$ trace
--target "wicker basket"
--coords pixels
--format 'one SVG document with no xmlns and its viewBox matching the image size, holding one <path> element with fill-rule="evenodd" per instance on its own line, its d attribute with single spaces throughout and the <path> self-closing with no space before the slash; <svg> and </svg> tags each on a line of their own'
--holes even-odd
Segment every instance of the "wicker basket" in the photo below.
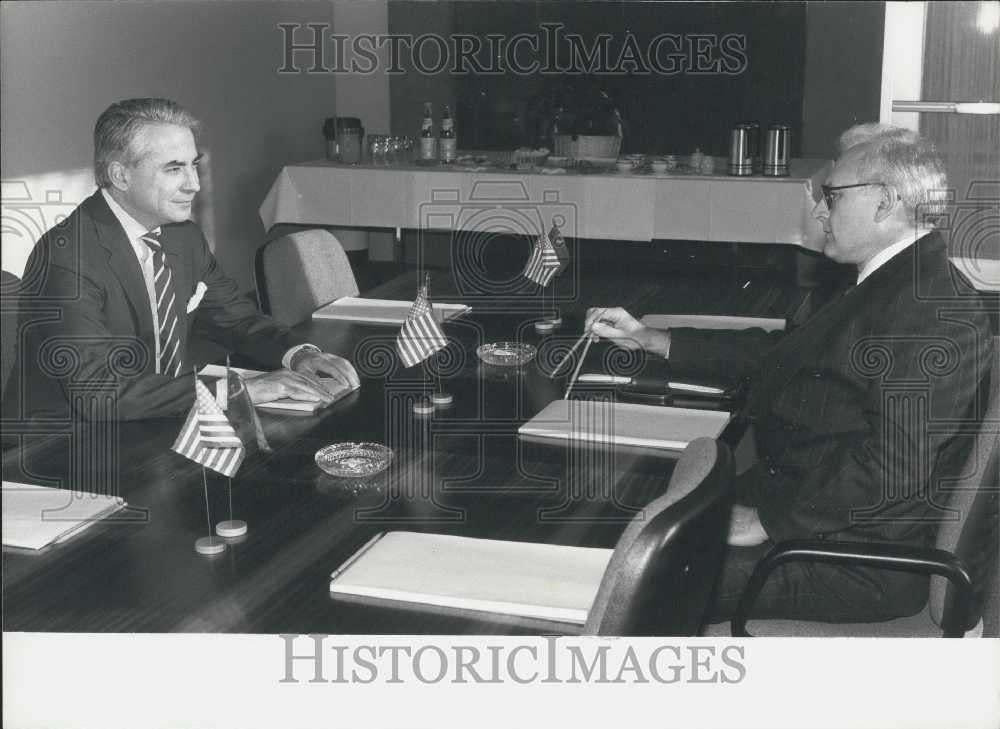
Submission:
<svg viewBox="0 0 1000 729">
<path fill-rule="evenodd" d="M 590 158 L 617 158 L 621 143 L 621 136 L 607 136 L 579 135 L 560 134 L 555 137 L 555 156 L 579 159 Z"/>
</svg>

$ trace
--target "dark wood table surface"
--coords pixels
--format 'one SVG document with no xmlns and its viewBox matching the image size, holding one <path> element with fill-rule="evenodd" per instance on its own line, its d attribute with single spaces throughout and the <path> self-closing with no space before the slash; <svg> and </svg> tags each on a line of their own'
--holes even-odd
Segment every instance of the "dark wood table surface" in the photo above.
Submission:
<svg viewBox="0 0 1000 729">
<path fill-rule="evenodd" d="M 452 342 L 440 363 L 443 388 L 455 396 L 454 406 L 429 417 L 414 416 L 409 406 L 425 389 L 424 368 L 401 369 L 394 348 L 397 327 L 314 320 L 300 325 L 300 332 L 327 350 L 351 355 L 362 377 L 362 389 L 317 414 L 261 414 L 273 453 L 250 455 L 231 484 L 232 516 L 248 521 L 250 532 L 213 559 L 195 553 L 194 540 L 208 533 L 201 468 L 170 450 L 182 418 L 126 423 L 100 432 L 120 445 L 104 458 L 75 452 L 66 436 L 25 436 L 20 447 L 4 454 L 4 479 L 80 488 L 77 482 L 115 484 L 132 509 L 95 525 L 69 540 L 33 553 L 3 548 L 3 629 L 7 631 L 469 634 L 551 632 L 552 624 L 466 612 L 353 602 L 329 596 L 329 574 L 376 532 L 393 529 L 611 548 L 634 511 L 664 491 L 675 455 L 650 449 L 590 448 L 585 459 L 565 444 L 519 439 L 516 428 L 563 393 L 565 375 L 550 380 L 543 371 L 577 338 L 586 306 L 626 305 L 635 313 L 712 313 L 792 317 L 804 294 L 786 283 L 758 281 L 747 287 L 729 275 L 644 277 L 640 275 L 565 276 L 557 282 L 564 325 L 544 339 L 531 327 L 541 308 L 536 291 L 515 284 L 477 297 L 480 286 L 439 270 L 431 279 L 435 301 L 470 301 L 474 311 L 444 327 Z M 318 448 L 338 441 L 376 441 L 396 451 L 391 467 L 379 477 L 362 482 L 329 477 L 313 463 Z M 536 344 L 540 356 L 520 371 L 481 366 L 474 352 L 479 343 L 513 339 Z M 584 371 L 636 367 L 639 360 L 601 342 L 592 348 Z M 212 524 L 230 516 L 226 478 L 209 471 L 208 490 Z M 411 271 L 367 293 L 374 298 L 413 299 L 418 276 Z"/>
</svg>

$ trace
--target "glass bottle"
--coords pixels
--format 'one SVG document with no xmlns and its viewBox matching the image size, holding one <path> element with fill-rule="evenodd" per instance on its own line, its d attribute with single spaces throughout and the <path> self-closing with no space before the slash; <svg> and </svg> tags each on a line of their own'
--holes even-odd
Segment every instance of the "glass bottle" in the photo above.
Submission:
<svg viewBox="0 0 1000 729">
<path fill-rule="evenodd" d="M 420 136 L 420 159 L 424 161 L 435 161 L 437 158 L 437 140 L 434 134 L 432 111 L 432 106 L 430 102 L 426 102 L 424 106 L 424 112 Z"/>
<path fill-rule="evenodd" d="M 445 106 L 441 122 L 441 129 L 439 143 L 439 153 L 441 162 L 447 164 L 453 163 L 457 155 L 457 142 L 453 119 L 452 119 L 449 106 Z"/>
</svg>

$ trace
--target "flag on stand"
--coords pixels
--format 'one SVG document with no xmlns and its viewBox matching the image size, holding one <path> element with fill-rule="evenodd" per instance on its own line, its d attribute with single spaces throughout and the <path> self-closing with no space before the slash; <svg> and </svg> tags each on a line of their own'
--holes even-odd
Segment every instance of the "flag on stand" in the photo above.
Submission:
<svg viewBox="0 0 1000 729">
<path fill-rule="evenodd" d="M 258 450 L 270 453 L 271 449 L 266 439 L 258 416 L 253 404 L 250 399 L 245 383 L 239 373 L 229 368 L 227 358 L 227 399 L 226 416 L 237 432 L 245 447 L 249 449 L 254 442 Z"/>
<path fill-rule="evenodd" d="M 429 276 L 425 276 L 424 282 L 419 289 L 413 305 L 405 320 L 397 337 L 397 349 L 405 367 L 410 367 L 423 361 L 432 354 L 447 346 L 448 341 L 433 315 L 433 305 L 429 297 Z"/>
<path fill-rule="evenodd" d="M 546 234 L 542 233 L 538 236 L 523 273 L 525 277 L 543 287 L 547 286 L 561 265 L 556 251 Z"/>
<path fill-rule="evenodd" d="M 172 448 L 177 453 L 221 474 L 230 477 L 234 475 L 244 459 L 245 451 L 243 444 L 232 425 L 210 392 L 201 381 L 195 378 L 196 399 Z"/>
<path fill-rule="evenodd" d="M 553 226 L 549 233 L 549 239 L 555 251 L 560 263 L 555 275 L 560 275 L 570 263 L 570 255 L 563 236 L 559 227 L 554 221 Z"/>
</svg>

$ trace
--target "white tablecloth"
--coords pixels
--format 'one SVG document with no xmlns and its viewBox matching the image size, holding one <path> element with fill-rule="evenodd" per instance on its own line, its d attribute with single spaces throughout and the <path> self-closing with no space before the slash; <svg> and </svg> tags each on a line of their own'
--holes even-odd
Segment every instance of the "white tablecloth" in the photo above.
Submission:
<svg viewBox="0 0 1000 729">
<path fill-rule="evenodd" d="M 793 159 L 789 178 L 738 178 L 722 175 L 564 174 L 436 167 L 350 166 L 324 161 L 289 165 L 280 172 L 259 210 L 266 229 L 280 223 L 354 227 L 406 228 L 535 235 L 557 222 L 566 236 L 641 241 L 668 239 L 792 244 L 817 249 L 823 230 L 810 214 L 830 164 L 827 160 Z"/>
</svg>

